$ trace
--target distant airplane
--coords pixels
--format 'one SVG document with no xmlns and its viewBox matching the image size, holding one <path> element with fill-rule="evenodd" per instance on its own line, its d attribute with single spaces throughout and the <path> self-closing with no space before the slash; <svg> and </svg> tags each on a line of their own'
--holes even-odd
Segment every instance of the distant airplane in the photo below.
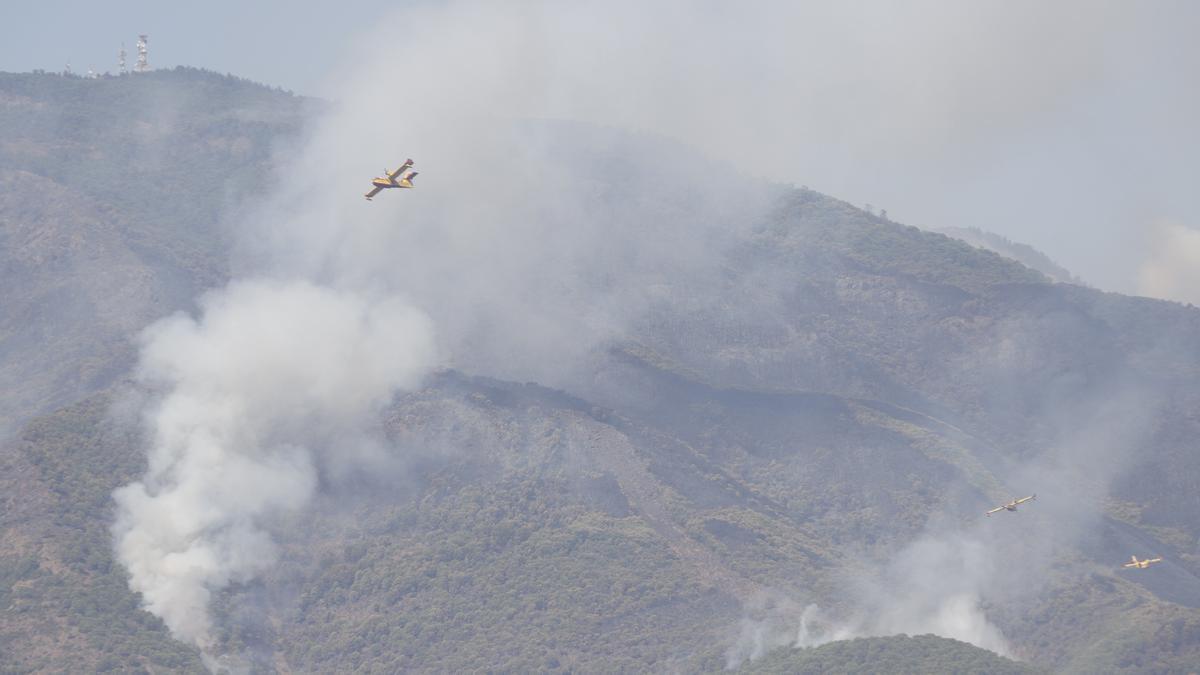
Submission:
<svg viewBox="0 0 1200 675">
<path fill-rule="evenodd" d="M 384 177 L 377 177 L 372 180 L 373 188 L 364 197 L 369 201 L 382 190 L 392 188 L 413 188 L 412 180 L 417 176 L 417 172 L 408 170 L 413 166 L 413 159 L 408 159 L 400 168 L 393 172 L 389 171 L 385 168 Z"/>
<path fill-rule="evenodd" d="M 1010 511 L 1017 511 L 1017 507 L 1021 504 L 1036 499 L 1036 494 L 1014 500 L 990 510 L 985 513 L 986 516 L 1005 510 Z"/>
<path fill-rule="evenodd" d="M 1155 563 L 1162 562 L 1163 558 L 1159 557 L 1150 559 L 1138 560 L 1135 554 L 1134 556 L 1131 556 L 1131 562 L 1123 564 L 1123 567 L 1128 568 L 1133 568 L 1144 569 Z"/>
</svg>

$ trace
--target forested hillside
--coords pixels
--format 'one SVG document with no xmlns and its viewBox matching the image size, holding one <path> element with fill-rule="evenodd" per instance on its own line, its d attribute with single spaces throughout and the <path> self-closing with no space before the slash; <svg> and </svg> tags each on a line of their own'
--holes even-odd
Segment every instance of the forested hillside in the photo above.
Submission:
<svg viewBox="0 0 1200 675">
<path fill-rule="evenodd" d="M 191 69 L 173 71 L 97 79 L 51 75 L 0 73 L 0 285 L 4 311 L 0 318 L 0 425 L 61 404 L 110 384 L 132 366 L 131 339 L 148 322 L 189 305 L 198 292 L 221 283 L 228 272 L 229 218 L 240 203 L 269 186 L 274 171 L 273 153 L 297 137 L 310 102 L 239 79 Z"/>
<path fill-rule="evenodd" d="M 995 234 L 972 228 L 947 227 L 937 229 L 936 231 L 966 242 L 974 246 L 992 251 L 1015 260 L 1044 274 L 1051 279 L 1058 282 L 1082 284 L 1077 277 L 1041 252 L 1027 245 L 1014 242 Z"/>
<path fill-rule="evenodd" d="M 780 650 L 744 669 L 747 674 L 844 675 L 866 672 L 886 672 L 898 675 L 920 675 L 926 673 L 987 673 L 995 675 L 1032 675 L 1037 669 L 1013 663 L 988 652 L 963 643 L 930 635 L 912 637 L 864 638 L 838 642 L 811 649 L 796 651 Z"/>
<path fill-rule="evenodd" d="M 260 672 L 719 672 L 1188 672 L 1200 653 L 1200 309 L 1053 282 L 1025 265 L 945 236 L 890 222 L 811 190 L 773 185 L 771 207 L 730 225 L 738 237 L 712 264 L 656 282 L 648 303 L 572 375 L 549 386 L 442 367 L 416 391 L 400 393 L 383 410 L 381 455 L 373 465 L 322 467 L 316 502 L 268 523 L 280 550 L 279 563 L 255 581 L 234 583 L 213 597 L 222 665 Z M 138 404 L 149 392 L 128 383 L 138 330 L 228 277 L 229 223 L 274 173 L 273 151 L 295 141 L 313 105 L 283 92 L 202 71 L 176 71 L 98 80 L 0 73 L 0 294 L 0 376 L 10 433 L 0 456 L 0 653 L 3 672 L 131 670 L 204 672 L 202 657 L 143 609 L 111 551 L 112 490 L 144 475 L 146 442 Z M 660 184 L 613 175 L 625 203 L 651 203 Z M 558 153 L 596 153 L 594 165 L 607 168 L 629 156 L 563 142 Z M 1038 498 L 1015 513 L 982 514 L 996 505 L 1033 492 Z M 1166 558 L 1146 571 L 1120 568 L 1131 554 Z M 926 633 L 951 634 L 1004 655 Z M 655 232 L 649 216 L 635 230 Z"/>
</svg>

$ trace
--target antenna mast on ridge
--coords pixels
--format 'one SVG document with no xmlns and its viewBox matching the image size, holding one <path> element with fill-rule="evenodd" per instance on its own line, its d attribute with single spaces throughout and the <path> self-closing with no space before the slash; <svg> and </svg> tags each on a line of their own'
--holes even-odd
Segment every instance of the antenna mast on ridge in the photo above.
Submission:
<svg viewBox="0 0 1200 675">
<path fill-rule="evenodd" d="M 126 52 L 123 41 L 121 44 L 121 48 L 118 54 L 118 58 L 119 74 L 123 75 L 127 73 L 126 58 Z"/>
<path fill-rule="evenodd" d="M 136 72 L 142 73 L 150 71 L 150 67 L 148 63 L 148 50 L 147 45 L 148 39 L 148 35 L 144 34 L 140 34 L 136 45 L 137 53 L 137 58 L 134 69 Z"/>
</svg>

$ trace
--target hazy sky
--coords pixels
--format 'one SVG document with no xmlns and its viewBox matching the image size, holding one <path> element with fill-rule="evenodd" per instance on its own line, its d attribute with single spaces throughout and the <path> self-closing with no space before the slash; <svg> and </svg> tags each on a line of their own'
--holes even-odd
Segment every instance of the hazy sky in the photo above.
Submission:
<svg viewBox="0 0 1200 675">
<path fill-rule="evenodd" d="M 539 58 L 556 62 L 555 49 L 584 32 L 619 69 L 581 67 L 573 76 L 595 87 L 569 87 L 575 105 L 562 108 L 601 122 L 634 126 L 679 137 L 731 161 L 747 172 L 811 187 L 856 203 L 886 208 L 893 219 L 925 227 L 974 226 L 1034 245 L 1093 285 L 1113 291 L 1152 293 L 1200 303 L 1200 290 L 1185 282 L 1200 262 L 1198 179 L 1200 43 L 1193 38 L 1200 21 L 1200 3 L 1181 1 L 885 1 L 869 2 L 647 3 L 674 9 L 633 10 L 616 2 L 613 20 L 540 24 L 534 11 L 522 39 L 544 44 Z M 61 70 L 68 59 L 76 72 L 113 70 L 122 41 L 132 60 L 137 33 L 149 33 L 152 66 L 190 65 L 234 74 L 306 94 L 333 95 L 348 72 L 380 68 L 419 69 L 426 79 L 445 66 L 405 48 L 404 34 L 420 35 L 430 12 L 406 12 L 416 5 L 439 7 L 443 2 L 228 2 L 5 2 L 0 10 L 0 71 Z M 380 29 L 396 31 L 394 58 L 366 61 L 355 47 L 356 38 L 368 35 L 377 44 Z M 484 20 L 457 32 L 493 30 Z M 514 2 L 509 5 L 517 16 L 534 3 Z M 608 94 L 621 98 L 625 107 L 608 109 Z"/>
</svg>

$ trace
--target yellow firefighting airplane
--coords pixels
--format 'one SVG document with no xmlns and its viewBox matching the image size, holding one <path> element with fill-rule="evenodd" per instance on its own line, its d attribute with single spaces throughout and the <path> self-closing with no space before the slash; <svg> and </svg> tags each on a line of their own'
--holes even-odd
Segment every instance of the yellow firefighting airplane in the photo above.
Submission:
<svg viewBox="0 0 1200 675">
<path fill-rule="evenodd" d="M 985 513 L 986 516 L 1005 510 L 1010 511 L 1017 511 L 1017 507 L 1021 504 L 1036 499 L 1036 494 L 1030 496 L 1019 498 L 990 510 Z"/>
<path fill-rule="evenodd" d="M 1131 562 L 1123 564 L 1123 567 L 1128 568 L 1133 568 L 1144 569 L 1155 563 L 1162 562 L 1162 557 L 1144 559 L 1139 561 L 1135 555 L 1131 557 Z"/>
<path fill-rule="evenodd" d="M 392 188 L 413 188 L 412 180 L 419 174 L 410 170 L 413 164 L 413 159 L 407 159 L 405 163 L 393 173 L 385 168 L 384 177 L 377 177 L 372 180 L 373 188 L 364 197 L 369 201 L 382 190 Z"/>
</svg>

